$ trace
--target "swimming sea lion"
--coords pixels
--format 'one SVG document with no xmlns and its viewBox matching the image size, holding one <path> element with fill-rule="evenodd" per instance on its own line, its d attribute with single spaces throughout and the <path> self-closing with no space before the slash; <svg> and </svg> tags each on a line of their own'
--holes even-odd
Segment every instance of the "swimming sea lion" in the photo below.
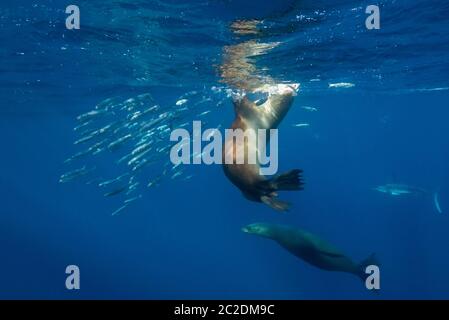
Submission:
<svg viewBox="0 0 449 320">
<path fill-rule="evenodd" d="M 365 272 L 366 267 L 370 265 L 378 265 L 374 253 L 365 260 L 358 264 L 353 261 L 331 245 L 323 240 L 312 234 L 300 229 L 289 226 L 263 223 L 254 223 L 242 228 L 242 231 L 249 234 L 253 234 L 271 239 L 275 241 L 288 251 L 299 258 L 308 263 L 323 270 L 344 272 L 353 274 L 365 281 L 368 275 Z"/>
<path fill-rule="evenodd" d="M 290 108 L 299 85 L 276 84 L 279 83 L 265 72 L 268 68 L 261 69 L 256 63 L 255 57 L 266 54 L 271 50 L 280 45 L 280 42 L 264 42 L 260 40 L 264 29 L 259 27 L 262 21 L 254 20 L 238 20 L 231 24 L 231 30 L 239 39 L 243 36 L 257 35 L 259 36 L 224 48 L 223 62 L 220 66 L 221 81 L 243 93 L 233 100 L 236 116 L 232 124 L 231 129 L 251 130 L 254 134 L 258 135 L 258 129 L 276 129 Z M 245 197 L 253 201 L 262 202 L 279 211 L 284 211 L 289 208 L 289 204 L 276 199 L 278 190 L 301 190 L 303 185 L 300 178 L 301 170 L 296 169 L 269 179 L 260 173 L 260 163 L 256 161 L 248 161 L 249 156 L 260 153 L 265 155 L 265 150 L 253 139 L 250 143 L 247 138 L 234 143 L 234 137 L 225 141 L 222 154 L 225 173 L 232 183 L 240 189 Z M 261 93 L 268 96 L 264 103 L 254 102 L 249 99 L 247 94 Z M 237 158 L 241 158 L 242 154 L 244 159 L 243 164 L 237 164 Z M 226 159 L 233 159 L 227 162 Z"/>
<path fill-rule="evenodd" d="M 259 173 L 260 166 L 258 162 L 250 164 L 247 160 L 249 154 L 258 152 L 258 144 L 245 139 L 243 143 L 234 142 L 234 139 L 227 139 L 223 147 L 223 164 L 224 171 L 229 180 L 241 190 L 244 196 L 250 200 L 264 203 L 276 210 L 281 211 L 286 211 L 289 207 L 288 203 L 276 199 L 277 195 L 277 191 L 286 190 L 303 190 L 303 184 L 301 180 L 302 170 L 297 169 L 281 174 L 269 179 Z M 230 129 L 240 129 L 244 131 L 251 129 L 257 133 L 257 129 L 275 129 L 286 115 L 292 104 L 294 95 L 299 85 L 291 85 L 279 84 L 281 85 L 271 86 L 271 91 L 267 99 L 263 104 L 259 105 L 251 101 L 245 96 L 239 99 L 235 99 L 234 103 L 236 116 Z M 245 160 L 243 164 L 237 164 L 236 157 L 239 153 L 244 155 Z M 233 160 L 233 163 L 225 163 L 226 155 L 230 156 Z"/>
</svg>

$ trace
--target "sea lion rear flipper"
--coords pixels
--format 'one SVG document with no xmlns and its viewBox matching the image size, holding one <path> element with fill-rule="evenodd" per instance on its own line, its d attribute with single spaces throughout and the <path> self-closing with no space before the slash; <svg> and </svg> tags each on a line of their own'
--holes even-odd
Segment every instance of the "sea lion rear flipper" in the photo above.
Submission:
<svg viewBox="0 0 449 320">
<path fill-rule="evenodd" d="M 278 175 L 268 180 L 258 182 L 258 188 L 267 192 L 277 191 L 281 191 L 302 190 L 304 185 L 302 177 L 302 170 L 298 169 L 294 169 L 287 172 Z"/>
<path fill-rule="evenodd" d="M 278 211 L 288 211 L 290 207 L 290 204 L 286 202 L 282 201 L 279 200 L 273 197 L 265 196 L 263 196 L 260 198 L 262 202 L 274 209 Z"/>
<path fill-rule="evenodd" d="M 283 173 L 272 179 L 272 183 L 274 186 L 276 191 L 277 190 L 302 190 L 304 185 L 304 183 L 301 175 L 303 171 L 299 169 L 294 169 L 287 172 Z"/>
<path fill-rule="evenodd" d="M 304 184 L 301 178 L 302 169 L 295 169 L 279 175 L 271 179 L 258 182 L 257 187 L 261 193 L 266 195 L 261 196 L 260 199 L 261 201 L 277 211 L 288 211 L 290 204 L 286 202 L 276 199 L 277 194 L 276 191 L 281 191 L 302 190 Z"/>
</svg>

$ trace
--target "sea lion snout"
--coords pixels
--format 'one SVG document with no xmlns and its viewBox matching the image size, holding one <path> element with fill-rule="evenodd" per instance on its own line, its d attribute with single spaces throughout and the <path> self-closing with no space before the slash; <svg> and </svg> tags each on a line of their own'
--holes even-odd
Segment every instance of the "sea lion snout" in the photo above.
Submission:
<svg viewBox="0 0 449 320">
<path fill-rule="evenodd" d="M 258 229 L 256 224 L 251 224 L 246 226 L 245 226 L 241 228 L 241 231 L 248 234 L 256 234 L 258 233 Z"/>
<path fill-rule="evenodd" d="M 270 230 L 270 226 L 264 223 L 253 223 L 241 228 L 242 232 L 249 234 L 254 234 L 267 237 L 271 234 Z"/>
</svg>

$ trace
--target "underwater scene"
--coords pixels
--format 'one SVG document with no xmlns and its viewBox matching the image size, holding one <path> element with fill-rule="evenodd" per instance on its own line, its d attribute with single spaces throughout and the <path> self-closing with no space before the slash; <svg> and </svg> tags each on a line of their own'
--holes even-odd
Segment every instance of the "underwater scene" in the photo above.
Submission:
<svg viewBox="0 0 449 320">
<path fill-rule="evenodd" d="M 449 0 L 422 0 L 336 1 L 313 0 L 107 0 L 42 1 L 20 0 L 0 3 L 0 135 L 1 139 L 0 208 L 0 299 L 449 299 Z"/>
</svg>

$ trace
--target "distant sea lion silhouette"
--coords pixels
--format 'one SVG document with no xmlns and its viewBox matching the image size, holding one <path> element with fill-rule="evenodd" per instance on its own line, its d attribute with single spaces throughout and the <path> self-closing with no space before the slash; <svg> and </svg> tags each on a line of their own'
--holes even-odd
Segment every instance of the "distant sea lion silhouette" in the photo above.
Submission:
<svg viewBox="0 0 449 320">
<path fill-rule="evenodd" d="M 331 245 L 315 235 L 295 227 L 274 224 L 262 223 L 254 223 L 242 228 L 243 232 L 271 239 L 275 241 L 292 254 L 306 262 L 318 268 L 329 271 L 338 271 L 353 274 L 357 276 L 364 281 L 368 276 L 365 272 L 366 267 L 370 265 L 378 265 L 375 255 L 373 254 L 365 260 L 358 264 L 353 261 Z"/>
<path fill-rule="evenodd" d="M 301 177 L 302 170 L 298 169 L 292 170 L 269 179 L 259 173 L 260 166 L 259 163 L 252 164 L 247 161 L 242 164 L 236 164 L 236 154 L 240 152 L 244 154 L 246 160 L 249 153 L 253 152 L 257 152 L 257 143 L 250 143 L 246 138 L 243 144 L 239 145 L 232 139 L 228 139 L 223 146 L 223 166 L 225 174 L 233 184 L 239 188 L 247 199 L 258 202 L 262 202 L 274 209 L 280 211 L 287 211 L 290 205 L 286 202 L 281 201 L 277 199 L 277 191 L 290 190 L 303 190 L 303 184 Z M 292 105 L 294 95 L 299 85 L 287 85 L 283 84 L 274 86 L 275 91 L 269 95 L 266 101 L 262 105 L 257 105 L 245 96 L 240 99 L 235 99 L 234 102 L 236 117 L 232 124 L 231 128 L 244 130 L 253 129 L 257 133 L 257 129 L 272 129 L 276 128 L 285 116 Z M 232 153 L 233 163 L 227 164 L 225 160 L 226 155 Z"/>
</svg>

